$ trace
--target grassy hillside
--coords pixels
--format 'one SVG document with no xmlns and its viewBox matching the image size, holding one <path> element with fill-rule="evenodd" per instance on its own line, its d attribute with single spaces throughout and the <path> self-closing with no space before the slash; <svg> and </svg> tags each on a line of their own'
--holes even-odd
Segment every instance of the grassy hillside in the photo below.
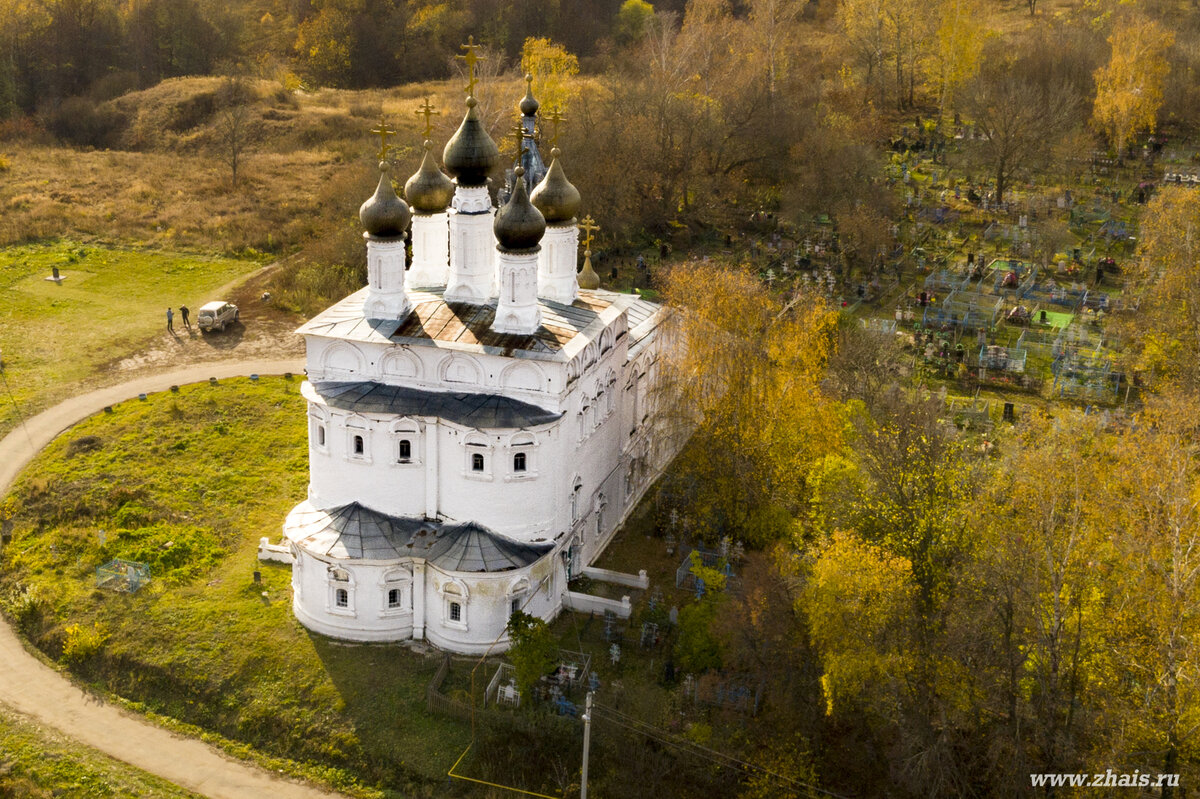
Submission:
<svg viewBox="0 0 1200 799">
<path fill-rule="evenodd" d="M 143 348 L 155 337 L 169 338 L 165 330 L 165 306 L 199 308 L 221 286 L 256 269 L 260 263 L 250 260 L 109 248 L 63 241 L 56 244 L 0 249 L 0 291 L 5 296 L 0 308 L 0 349 L 3 359 L 3 395 L 0 401 L 0 435 L 13 427 L 21 419 L 66 396 L 74 386 L 101 373 L 105 365 Z M 60 284 L 47 279 L 57 266 L 63 279 Z M 176 320 L 178 330 L 186 337 L 180 318 Z"/>
<path fill-rule="evenodd" d="M 254 557 L 260 536 L 276 537 L 287 511 L 304 496 L 307 477 L 304 405 L 297 380 L 267 378 L 191 386 L 123 405 L 83 422 L 44 451 L 15 485 L 16 521 L 13 543 L 4 550 L 0 595 L 9 616 L 38 647 L 83 679 L 157 713 L 275 757 L 297 762 L 287 767 L 344 786 L 379 784 L 408 797 L 425 795 L 466 745 L 466 725 L 425 714 L 424 689 L 440 661 L 396 646 L 349 646 L 306 632 L 291 616 L 290 568 L 282 564 L 262 564 Z M 150 563 L 154 580 L 135 595 L 96 589 L 95 568 L 115 556 Z"/>
</svg>

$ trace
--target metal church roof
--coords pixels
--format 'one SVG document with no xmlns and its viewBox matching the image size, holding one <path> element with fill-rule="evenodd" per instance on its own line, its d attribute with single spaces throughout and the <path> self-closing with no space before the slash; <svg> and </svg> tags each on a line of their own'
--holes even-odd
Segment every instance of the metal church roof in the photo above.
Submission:
<svg viewBox="0 0 1200 799">
<path fill-rule="evenodd" d="M 497 394 L 431 391 L 408 387 L 365 381 L 361 382 L 317 382 L 311 384 L 319 398 L 330 407 L 360 413 L 385 413 L 403 416 L 431 416 L 477 428 L 524 428 L 553 422 L 561 417 L 561 413 Z"/>
<path fill-rule="evenodd" d="M 420 558 L 447 571 L 458 572 L 502 572 L 530 565 L 551 551 L 553 544 L 527 544 L 506 538 L 477 523 L 448 523 L 408 517 L 394 517 L 368 508 L 356 502 L 328 509 L 319 509 L 306 501 L 292 510 L 285 524 L 286 536 L 311 554 L 342 560 L 394 560 L 404 558 Z"/>
</svg>

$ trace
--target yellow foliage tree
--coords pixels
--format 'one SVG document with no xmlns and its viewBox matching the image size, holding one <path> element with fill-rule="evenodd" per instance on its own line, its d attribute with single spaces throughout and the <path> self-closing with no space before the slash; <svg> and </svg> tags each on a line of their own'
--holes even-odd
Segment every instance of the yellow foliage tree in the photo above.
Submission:
<svg viewBox="0 0 1200 799">
<path fill-rule="evenodd" d="M 1165 54 L 1174 42 L 1174 34 L 1151 19 L 1134 19 L 1118 26 L 1108 40 L 1113 48 L 1109 63 L 1095 72 L 1097 91 L 1092 117 L 1120 156 L 1131 136 L 1139 130 L 1154 130 L 1158 111 L 1163 101 L 1163 86 L 1170 68 Z"/>
<path fill-rule="evenodd" d="M 670 271 L 664 288 L 667 301 L 676 308 L 669 333 L 678 346 L 668 347 L 661 359 L 656 416 L 679 432 L 696 432 L 680 459 L 680 473 L 694 488 L 695 515 L 755 543 L 762 543 L 790 528 L 790 514 L 797 512 L 806 495 L 808 472 L 812 463 L 838 445 L 840 430 L 830 403 L 821 395 L 820 384 L 837 315 L 815 296 L 797 295 L 786 303 L 771 295 L 756 275 L 745 269 L 692 261 Z"/>
<path fill-rule="evenodd" d="M 823 671 L 821 681 L 829 714 L 845 702 L 873 706 L 885 715 L 891 715 L 883 686 L 903 683 L 912 666 L 913 650 L 908 622 L 916 589 L 909 560 L 867 543 L 853 533 L 838 531 L 817 548 L 808 581 L 799 601 L 800 609 L 807 619 L 813 644 L 819 654 Z"/>
<path fill-rule="evenodd" d="M 1111 646 L 1107 648 L 1111 677 L 1104 685 L 1107 702 L 1104 729 L 1113 731 L 1101 756 L 1138 764 L 1143 770 L 1182 775 L 1182 785 L 1194 784 L 1200 770 L 1200 447 L 1196 431 L 1194 396 L 1174 393 L 1152 402 L 1141 425 L 1120 435 L 1113 448 L 1118 467 L 1107 471 L 1099 510 L 1107 522 L 1106 533 L 1115 550 L 1107 588 L 1113 598 L 1112 611 L 1105 614 Z M 1167 788 L 1162 797 L 1177 795 Z"/>
<path fill-rule="evenodd" d="M 579 72 L 578 58 L 561 45 L 553 42 L 548 38 L 529 37 L 524 41 L 521 54 L 521 67 L 524 72 L 533 76 L 533 89 L 543 108 L 548 109 L 556 108 L 565 109 L 568 102 L 578 91 L 573 79 Z"/>
<path fill-rule="evenodd" d="M 988 30 L 982 21 L 982 10 L 977 0 L 943 0 L 941 7 L 935 46 L 927 70 L 938 98 L 940 116 L 944 118 L 959 89 L 972 79 L 978 71 Z"/>
<path fill-rule="evenodd" d="M 1192 391 L 1200 391 L 1200 194 L 1188 188 L 1166 186 L 1152 199 L 1142 219 L 1137 258 L 1125 265 L 1128 293 L 1141 295 L 1140 314 L 1119 319 L 1139 357 L 1138 366 Z"/>
</svg>

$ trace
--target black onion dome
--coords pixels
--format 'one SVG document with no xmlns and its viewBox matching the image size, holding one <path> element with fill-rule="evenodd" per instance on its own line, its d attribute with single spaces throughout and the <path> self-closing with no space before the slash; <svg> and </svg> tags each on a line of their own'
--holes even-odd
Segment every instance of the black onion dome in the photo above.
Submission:
<svg viewBox="0 0 1200 799">
<path fill-rule="evenodd" d="M 447 169 L 458 181 L 460 186 L 482 186 L 486 185 L 489 174 L 498 162 L 500 155 L 498 148 L 485 129 L 477 111 L 477 103 L 474 97 L 467 97 L 468 110 L 460 126 L 446 146 L 443 153 L 443 160 Z"/>
<path fill-rule="evenodd" d="M 507 251 L 531 250 L 537 248 L 546 228 L 546 222 L 541 212 L 530 202 L 524 180 L 519 179 L 514 181 L 515 185 L 511 196 L 506 204 L 500 208 L 496 215 L 493 226 L 494 233 L 500 247 Z M 518 178 L 522 178 L 523 170 L 519 168 L 516 173 Z"/>
<path fill-rule="evenodd" d="M 567 178 L 560 162 L 558 148 L 553 148 L 552 153 L 553 158 L 550 168 L 543 179 L 534 189 L 531 195 L 531 201 L 540 210 L 548 224 L 563 224 L 571 221 L 576 215 L 581 203 L 581 196 L 578 190 Z"/>
<path fill-rule="evenodd" d="M 389 165 L 385 162 L 380 162 L 380 179 L 374 195 L 362 204 L 359 211 L 360 221 L 367 233 L 372 236 L 386 238 L 404 236 L 411 218 L 411 213 L 406 203 L 397 196 L 391 183 Z"/>
<path fill-rule="evenodd" d="M 425 140 L 424 145 L 425 152 L 418 171 L 412 175 L 406 183 L 404 190 L 405 196 L 414 211 L 426 214 L 442 213 L 452 200 L 454 188 L 453 182 L 438 168 L 431 153 L 432 142 Z"/>
<path fill-rule="evenodd" d="M 539 102 L 535 99 L 532 93 L 532 75 L 528 74 L 524 77 L 527 83 L 527 94 L 521 101 L 519 105 L 519 109 L 524 116 L 532 116 L 536 114 L 540 106 Z"/>
</svg>

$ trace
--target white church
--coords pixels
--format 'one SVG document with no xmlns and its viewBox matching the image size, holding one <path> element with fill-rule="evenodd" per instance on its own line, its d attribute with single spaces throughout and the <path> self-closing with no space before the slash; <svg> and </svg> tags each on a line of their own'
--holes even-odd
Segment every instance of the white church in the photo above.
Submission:
<svg viewBox="0 0 1200 799">
<path fill-rule="evenodd" d="M 423 640 L 445 650 L 468 653 L 507 649 L 506 623 L 517 608 L 548 620 L 573 603 L 567 585 L 597 558 L 673 452 L 650 433 L 650 393 L 664 309 L 635 295 L 602 290 L 589 262 L 577 276 L 580 194 L 567 179 L 556 147 L 548 171 L 539 158 L 534 134 L 538 104 L 529 93 L 521 103 L 524 151 L 503 205 L 494 208 L 487 177 L 500 163 L 500 152 L 482 124 L 474 96 L 467 96 L 464 120 L 444 149 L 443 162 L 453 181 L 439 170 L 426 140 L 424 159 L 405 187 L 406 203 L 394 192 L 385 162 L 376 192 L 360 209 L 368 256 L 368 286 L 328 308 L 299 329 L 306 342 L 310 479 L 307 496 L 286 518 L 283 535 L 293 564 L 294 614 L 306 628 L 337 638 L 359 641 Z M 407 264 L 406 237 L 411 228 L 411 264 Z M 530 191 L 524 175 L 539 179 Z"/>
</svg>

